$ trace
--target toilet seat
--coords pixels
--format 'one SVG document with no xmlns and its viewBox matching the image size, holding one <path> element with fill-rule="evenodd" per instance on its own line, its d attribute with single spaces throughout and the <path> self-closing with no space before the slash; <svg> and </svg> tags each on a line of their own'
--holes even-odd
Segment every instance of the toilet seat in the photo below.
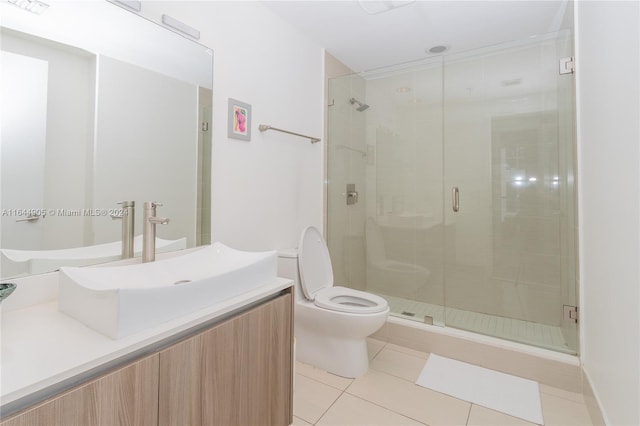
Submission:
<svg viewBox="0 0 640 426">
<path fill-rule="evenodd" d="M 335 311 L 349 313 L 369 314 L 381 312 L 388 309 L 388 302 L 383 298 L 376 295 L 344 287 L 334 287 L 332 286 L 319 291 L 315 295 L 314 304 L 319 307 Z"/>
<path fill-rule="evenodd" d="M 334 287 L 334 278 L 328 249 L 324 240 L 317 228 L 310 226 L 303 231 L 299 245 L 299 255 L 298 260 L 301 285 L 305 297 L 318 307 L 339 312 L 368 314 L 381 312 L 388 309 L 388 302 L 381 297 L 368 293 L 344 287 Z"/>
<path fill-rule="evenodd" d="M 298 251 L 298 260 L 301 286 L 305 297 L 309 300 L 314 300 L 316 293 L 322 290 L 333 286 L 334 278 L 328 249 L 324 240 L 317 228 L 309 226 L 302 233 L 299 244 Z"/>
</svg>

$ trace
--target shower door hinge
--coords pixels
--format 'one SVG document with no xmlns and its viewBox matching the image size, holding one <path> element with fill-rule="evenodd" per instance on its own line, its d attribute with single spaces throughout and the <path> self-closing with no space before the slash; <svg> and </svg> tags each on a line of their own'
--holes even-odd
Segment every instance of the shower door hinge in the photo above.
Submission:
<svg viewBox="0 0 640 426">
<path fill-rule="evenodd" d="M 559 64 L 559 74 L 562 75 L 567 74 L 571 74 L 575 72 L 575 64 L 574 57 L 568 57 L 560 59 Z"/>
<path fill-rule="evenodd" d="M 564 313 L 563 318 L 568 321 L 578 322 L 578 308 L 575 306 L 567 305 L 563 305 L 563 309 Z"/>
</svg>

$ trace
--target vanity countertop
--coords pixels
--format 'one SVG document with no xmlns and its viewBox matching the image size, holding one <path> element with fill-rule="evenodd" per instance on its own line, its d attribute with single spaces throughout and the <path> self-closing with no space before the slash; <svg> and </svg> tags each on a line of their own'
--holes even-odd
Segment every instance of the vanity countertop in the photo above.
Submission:
<svg viewBox="0 0 640 426">
<path fill-rule="evenodd" d="M 276 294 L 292 285 L 290 280 L 278 278 L 259 288 L 129 336 L 114 340 L 93 330 L 58 310 L 57 300 L 3 312 L 1 321 L 0 396 L 2 410 L 7 414 L 25 407 L 107 370 L 128 359 L 151 353 L 160 348 L 172 337 L 183 334 L 206 324 L 221 320 L 233 313 Z"/>
</svg>

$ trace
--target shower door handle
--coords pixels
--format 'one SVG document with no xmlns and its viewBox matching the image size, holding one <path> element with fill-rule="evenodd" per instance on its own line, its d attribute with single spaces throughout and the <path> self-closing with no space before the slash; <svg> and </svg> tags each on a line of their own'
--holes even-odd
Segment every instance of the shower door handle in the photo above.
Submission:
<svg viewBox="0 0 640 426">
<path fill-rule="evenodd" d="M 459 188 L 457 187 L 453 187 L 452 190 L 452 208 L 454 212 L 458 212 L 459 210 Z"/>
<path fill-rule="evenodd" d="M 358 201 L 358 195 L 359 195 L 355 188 L 355 184 L 347 184 L 346 187 L 346 204 L 349 205 L 353 205 L 357 203 Z"/>
</svg>

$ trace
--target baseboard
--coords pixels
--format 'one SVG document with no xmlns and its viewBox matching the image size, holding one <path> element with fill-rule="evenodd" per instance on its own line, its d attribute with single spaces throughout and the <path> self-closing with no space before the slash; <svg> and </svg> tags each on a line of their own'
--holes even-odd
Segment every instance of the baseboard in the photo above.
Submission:
<svg viewBox="0 0 640 426">
<path fill-rule="evenodd" d="M 598 398 L 596 394 L 593 389 L 588 373 L 582 367 L 583 389 L 583 394 L 586 405 L 590 416 L 592 421 L 593 426 L 603 426 L 608 425 L 604 418 Z"/>
</svg>

